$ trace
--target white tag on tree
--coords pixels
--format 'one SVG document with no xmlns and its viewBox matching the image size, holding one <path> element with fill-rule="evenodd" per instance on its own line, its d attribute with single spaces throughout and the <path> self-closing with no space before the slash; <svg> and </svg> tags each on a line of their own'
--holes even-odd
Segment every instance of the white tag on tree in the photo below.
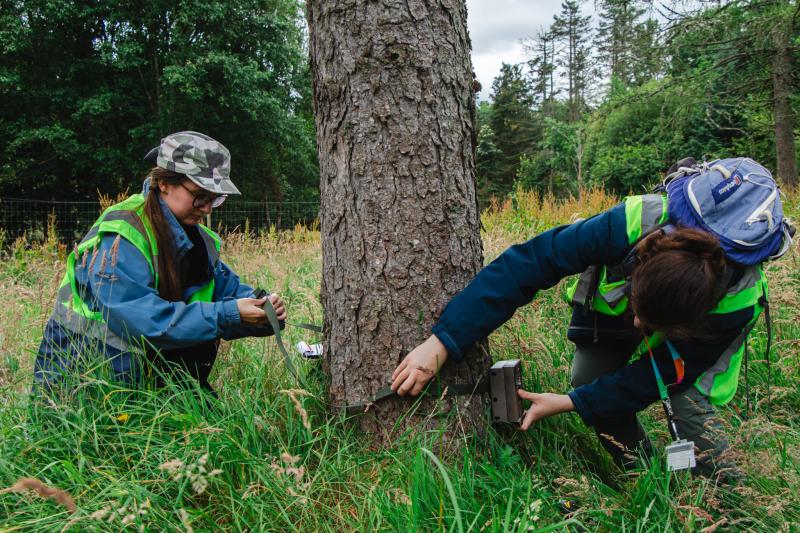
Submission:
<svg viewBox="0 0 800 533">
<path fill-rule="evenodd" d="M 323 344 L 314 344 L 310 345 L 303 341 L 301 341 L 296 344 L 297 349 L 304 358 L 311 359 L 317 359 L 321 357 L 323 353 Z"/>
<path fill-rule="evenodd" d="M 668 470 L 673 471 L 685 470 L 696 467 L 696 460 L 694 450 L 694 445 L 693 441 L 679 440 L 672 443 L 666 447 L 667 463 Z"/>
</svg>

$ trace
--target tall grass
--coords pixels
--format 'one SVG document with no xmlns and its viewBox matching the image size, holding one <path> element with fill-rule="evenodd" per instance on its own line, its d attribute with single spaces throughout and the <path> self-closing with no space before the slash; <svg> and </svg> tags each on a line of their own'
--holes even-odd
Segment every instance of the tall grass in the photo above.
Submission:
<svg viewBox="0 0 800 533">
<path fill-rule="evenodd" d="M 74 514 L 55 500 L 25 490 L 0 493 L 0 531 L 224 530 L 229 531 L 531 531 L 708 531 L 719 530 L 800 531 L 800 364 L 798 252 L 768 267 L 774 316 L 771 399 L 767 402 L 767 367 L 762 355 L 767 335 L 761 322 L 752 336 L 750 378 L 753 410 L 746 414 L 743 387 L 735 400 L 720 411 L 738 462 L 747 475 L 744 485 L 732 488 L 666 472 L 660 460 L 643 466 L 636 476 L 625 476 L 612 465 L 590 431 L 574 413 L 545 420 L 524 434 L 503 426 L 483 437 L 473 437 L 459 458 L 442 459 L 437 434 L 404 435 L 393 447 L 377 448 L 326 404 L 324 378 L 314 362 L 301 363 L 308 379 L 308 395 L 285 392 L 297 387 L 282 366 L 280 354 L 271 339 L 249 339 L 224 344 L 211 380 L 221 393 L 211 409 L 200 397 L 205 393 L 169 385 L 165 391 L 129 390 L 90 376 L 70 399 L 53 404 L 30 396 L 32 362 L 63 269 L 64 249 L 55 242 L 34 245 L 20 240 L 5 251 L 0 267 L 0 431 L 0 488 L 9 487 L 20 478 L 34 478 L 70 494 L 78 507 Z M 298 228 L 292 232 L 243 233 L 227 237 L 222 257 L 249 283 L 283 293 L 293 320 L 321 322 L 319 232 Z M 490 338 L 494 359 L 521 357 L 529 391 L 567 391 L 572 348 L 564 336 L 569 313 L 557 287 L 542 293 Z M 619 201 L 600 191 L 584 191 L 581 200 L 562 201 L 518 191 L 512 200 L 483 213 L 485 255 L 489 261 L 509 245 L 558 224 L 593 214 Z M 641 419 L 659 446 L 669 439 L 659 409 L 649 409 Z M 287 329 L 286 344 L 312 339 L 305 330 Z M 798 197 L 787 198 L 787 210 L 799 219 Z"/>
</svg>

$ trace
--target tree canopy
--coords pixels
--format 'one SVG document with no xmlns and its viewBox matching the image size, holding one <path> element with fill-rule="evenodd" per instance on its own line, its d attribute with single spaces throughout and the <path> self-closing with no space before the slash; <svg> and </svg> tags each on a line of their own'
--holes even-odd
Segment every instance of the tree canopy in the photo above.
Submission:
<svg viewBox="0 0 800 533">
<path fill-rule="evenodd" d="M 0 22 L 0 93 L 4 104 L 0 109 L 0 184 L 2 195 L 66 199 L 96 198 L 96 189 L 111 193 L 138 186 L 147 167 L 141 157 L 167 133 L 179 130 L 198 130 L 226 144 L 232 154 L 232 177 L 244 194 L 252 199 L 298 199 L 316 196 L 318 177 L 301 6 L 296 0 L 245 0 L 235 3 L 191 0 L 177 3 L 162 0 L 85 2 L 54 0 L 13 0 L 4 2 Z"/>
<path fill-rule="evenodd" d="M 508 192 L 515 185 L 563 195 L 575 193 L 579 182 L 603 187 L 618 193 L 641 192 L 654 183 L 671 163 L 686 156 L 710 159 L 742 155 L 756 159 L 766 165 L 786 188 L 797 186 L 796 116 L 800 107 L 800 92 L 795 65 L 800 51 L 800 3 L 796 0 L 740 0 L 696 3 L 664 2 L 658 11 L 646 0 L 604 0 L 596 3 L 595 21 L 582 14 L 582 1 L 565 1 L 550 27 L 524 41 L 528 61 L 517 66 L 505 65 L 494 85 L 505 88 L 510 71 L 531 83 L 516 83 L 515 102 L 531 103 L 513 115 L 521 123 L 502 130 L 508 105 L 501 92 L 492 95 L 492 101 L 483 103 L 483 115 L 492 128 L 479 132 L 477 165 L 482 191 Z M 498 156 L 486 148 L 491 142 L 503 152 L 503 175 L 496 173 L 488 158 Z M 525 136 L 516 135 L 513 153 L 497 140 L 524 130 Z M 517 179 L 511 186 L 505 176 L 512 171 Z"/>
</svg>

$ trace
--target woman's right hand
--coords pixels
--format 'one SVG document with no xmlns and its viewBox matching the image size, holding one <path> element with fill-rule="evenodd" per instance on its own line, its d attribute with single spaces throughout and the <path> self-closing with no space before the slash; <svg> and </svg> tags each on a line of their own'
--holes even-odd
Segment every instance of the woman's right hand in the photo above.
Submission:
<svg viewBox="0 0 800 533">
<path fill-rule="evenodd" d="M 263 306 L 267 298 L 265 297 L 260 299 L 252 298 L 243 298 L 236 300 L 237 306 L 239 312 L 241 323 L 245 325 L 262 325 L 268 323 L 267 313 L 263 310 Z"/>
<path fill-rule="evenodd" d="M 408 394 L 415 396 L 419 394 L 427 383 L 434 377 L 446 360 L 448 355 L 446 348 L 435 335 L 431 335 L 427 340 L 418 346 L 407 355 L 393 372 L 391 389 L 401 396 Z"/>
</svg>

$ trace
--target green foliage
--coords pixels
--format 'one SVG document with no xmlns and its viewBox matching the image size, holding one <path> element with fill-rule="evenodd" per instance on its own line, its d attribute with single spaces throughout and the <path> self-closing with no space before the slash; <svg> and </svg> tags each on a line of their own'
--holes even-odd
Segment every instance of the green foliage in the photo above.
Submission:
<svg viewBox="0 0 800 533">
<path fill-rule="evenodd" d="M 482 126 L 479 132 L 476 150 L 476 173 L 479 204 L 484 207 L 488 204 L 489 200 L 492 196 L 501 197 L 507 192 L 503 186 L 499 170 L 503 156 L 502 152 L 496 146 L 494 133 L 490 126 L 487 124 Z"/>
<path fill-rule="evenodd" d="M 539 130 L 533 110 L 533 93 L 529 82 L 523 74 L 521 65 L 511 65 L 503 63 L 501 72 L 492 85 L 492 97 L 493 103 L 489 123 L 494 135 L 493 143 L 502 154 L 497 165 L 496 179 L 491 184 L 491 189 L 503 195 L 511 191 L 521 156 L 532 149 L 539 135 Z"/>
<path fill-rule="evenodd" d="M 555 120 L 548 117 L 544 119 L 545 125 L 542 138 L 537 145 L 537 149 L 532 157 L 523 156 L 517 174 L 518 184 L 523 187 L 541 192 L 548 192 L 562 197 L 577 192 L 577 183 L 575 179 L 577 173 L 578 129 L 576 124 Z"/>
<path fill-rule="evenodd" d="M 800 62 L 800 26 L 797 0 L 779 2 L 772 0 L 734 0 L 730 2 L 674 5 L 669 26 L 648 17 L 647 2 L 636 0 L 604 0 L 596 3 L 599 20 L 592 54 L 585 49 L 588 30 L 578 2 L 564 2 L 551 27 L 524 42 L 535 99 L 526 116 L 531 116 L 533 145 L 518 153 L 517 185 L 562 196 L 575 192 L 568 186 L 580 176 L 585 183 L 619 193 L 647 190 L 675 160 L 688 156 L 709 160 L 722 157 L 747 156 L 760 161 L 776 173 L 779 159 L 790 174 L 791 151 L 800 153 L 796 143 L 800 95 L 796 74 L 776 85 L 777 59 L 785 42 L 790 65 Z M 575 125 L 581 141 L 572 146 L 545 118 Z M 778 92 L 788 93 L 788 111 L 777 111 Z M 506 134 L 500 121 L 491 124 L 497 140 Z M 595 76 L 592 66 L 598 66 L 605 79 L 603 84 Z M 786 186 L 793 184 L 793 176 L 780 176 Z M 553 64 L 560 83 L 553 86 Z M 787 117 L 779 128 L 776 114 Z M 554 39 L 561 45 L 551 48 Z M 782 155 L 775 153 L 782 145 Z"/>
<path fill-rule="evenodd" d="M 598 14 L 599 19 L 595 44 L 598 58 L 612 81 L 616 81 L 626 86 L 639 85 L 653 78 L 661 72 L 661 55 L 658 49 L 656 39 L 659 24 L 653 19 L 641 20 L 646 13 L 645 2 L 634 0 L 602 0 L 597 3 L 600 10 Z"/>
<path fill-rule="evenodd" d="M 582 0 L 562 0 L 561 11 L 555 15 L 551 29 L 555 42 L 560 43 L 564 52 L 556 58 L 555 64 L 563 68 L 562 76 L 567 79 L 567 103 L 569 110 L 569 119 L 573 122 L 577 121 L 584 111 L 590 90 L 593 77 L 591 43 L 592 37 L 591 16 L 583 16 L 581 9 Z"/>
<path fill-rule="evenodd" d="M 643 184 L 653 183 L 666 166 L 658 157 L 657 148 L 651 145 L 626 145 L 618 147 L 607 146 L 600 150 L 592 167 L 592 180 L 600 182 L 616 190 L 629 190 L 639 193 L 643 192 Z"/>
<path fill-rule="evenodd" d="M 178 5 L 160 0 L 133 3 L 116 1 L 88 4 L 60 1 L 22 0 L 10 3 L 0 19 L 0 92 L 5 104 L 0 111 L 0 185 L 4 194 L 40 198 L 52 197 L 93 198 L 97 189 L 113 193 L 128 187 L 137 190 L 147 166 L 140 158 L 167 133 L 182 129 L 200 130 L 223 142 L 232 151 L 234 179 L 245 195 L 308 200 L 316 195 L 316 155 L 310 101 L 310 81 L 305 54 L 301 5 L 294 0 L 248 0 L 236 3 L 188 1 Z"/>
<path fill-rule="evenodd" d="M 736 155 L 745 155 L 759 159 L 752 151 L 738 152 L 734 149 L 733 127 L 723 132 L 720 127 L 738 119 L 735 110 L 728 111 L 710 106 L 702 84 L 683 78 L 666 78 L 652 81 L 638 88 L 626 88 L 618 84 L 609 101 L 596 110 L 588 120 L 586 164 L 590 178 L 588 182 L 604 186 L 618 192 L 643 191 L 659 180 L 665 170 L 674 162 L 686 156 L 711 159 Z"/>
<path fill-rule="evenodd" d="M 477 124 L 478 132 L 486 125 L 490 124 L 493 106 L 491 102 L 482 101 L 478 103 L 476 115 Z"/>
<path fill-rule="evenodd" d="M 786 79 L 778 77 L 782 41 L 788 46 L 789 64 L 787 70 L 800 59 L 800 48 L 790 45 L 800 34 L 797 0 L 783 1 L 764 0 L 748 1 L 736 0 L 721 6 L 699 11 L 671 30 L 669 54 L 673 57 L 669 69 L 675 77 L 695 79 L 705 90 L 710 110 L 705 120 L 716 129 L 721 146 L 748 150 L 746 154 L 760 161 L 776 173 L 778 158 L 791 160 L 792 153 L 777 154 L 781 138 L 793 144 L 797 134 L 789 123 L 778 124 L 777 115 L 789 114 L 788 121 L 797 127 L 798 91 L 797 77 L 787 73 Z M 778 111 L 778 99 L 789 98 L 788 111 Z M 789 184 L 796 183 L 796 176 L 779 176 Z M 725 35 L 725 39 L 710 39 L 709 34 Z"/>
</svg>

